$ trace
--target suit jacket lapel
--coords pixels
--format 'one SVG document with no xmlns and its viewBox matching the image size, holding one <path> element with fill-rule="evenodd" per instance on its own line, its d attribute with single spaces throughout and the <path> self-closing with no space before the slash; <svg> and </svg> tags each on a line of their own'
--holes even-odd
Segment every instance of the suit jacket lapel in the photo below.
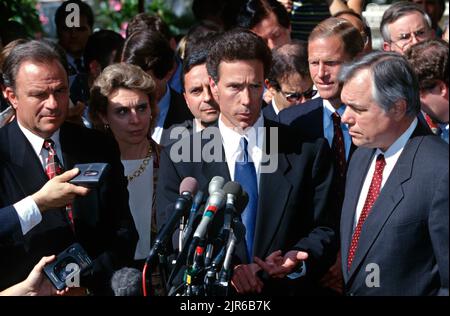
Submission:
<svg viewBox="0 0 450 316">
<path fill-rule="evenodd" d="M 422 131 L 422 127 L 418 126 L 414 133 L 405 146 L 395 166 L 381 191 L 379 196 L 372 208 L 362 228 L 357 250 L 349 274 L 349 278 L 357 270 L 370 248 L 377 238 L 385 224 L 395 209 L 399 202 L 403 199 L 404 195 L 403 186 L 411 177 L 414 158 L 420 143 L 424 138 L 420 136 Z"/>
<path fill-rule="evenodd" d="M 353 179 L 347 179 L 344 206 L 341 216 L 341 223 L 342 221 L 341 230 L 342 250 L 341 248 L 344 277 L 348 277 L 348 273 L 346 266 L 347 259 L 353 232 L 353 225 L 359 196 L 370 165 L 371 159 L 375 150 L 365 150 L 364 155 L 359 160 L 360 163 L 354 162 L 362 167 L 355 175 Z"/>
<path fill-rule="evenodd" d="M 278 165 L 273 173 L 269 172 L 261 173 L 260 178 L 258 205 L 258 211 L 256 221 L 255 233 L 254 254 L 258 256 L 264 256 L 267 252 L 273 239 L 285 210 L 285 206 L 291 191 L 292 187 L 287 174 L 290 169 L 290 164 L 282 149 L 279 149 L 274 153 L 278 160 Z M 269 130 L 270 124 L 266 121 L 265 125 L 266 129 L 263 154 L 264 153 L 270 153 L 270 137 Z M 263 161 L 267 161 L 263 155 Z"/>
<path fill-rule="evenodd" d="M 28 192 L 36 192 L 46 183 L 48 179 L 40 162 L 30 143 L 20 129 L 16 120 L 10 124 L 9 143 L 9 150 L 10 152 L 13 172 L 17 175 L 16 179 L 22 189 L 24 194 L 28 195 Z"/>
</svg>

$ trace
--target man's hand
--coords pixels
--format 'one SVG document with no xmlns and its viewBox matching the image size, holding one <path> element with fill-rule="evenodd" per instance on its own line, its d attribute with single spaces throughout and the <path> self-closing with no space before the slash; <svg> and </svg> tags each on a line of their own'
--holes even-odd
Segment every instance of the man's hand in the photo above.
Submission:
<svg viewBox="0 0 450 316">
<path fill-rule="evenodd" d="M 74 168 L 59 175 L 50 180 L 38 191 L 32 195 L 32 197 L 41 212 L 53 208 L 62 207 L 72 202 L 76 196 L 83 196 L 88 195 L 89 189 L 71 184 L 67 182 L 76 176 L 79 172 L 79 168 Z"/>
<path fill-rule="evenodd" d="M 238 293 L 242 294 L 255 293 L 260 293 L 263 287 L 263 283 L 260 279 L 256 274 L 261 269 L 257 264 L 253 263 L 251 264 L 246 264 L 238 265 L 234 268 L 234 272 L 232 278 L 231 283 Z"/>
<path fill-rule="evenodd" d="M 274 252 L 266 258 L 265 262 L 256 257 L 254 258 L 256 264 L 273 278 L 283 278 L 287 275 L 293 272 L 296 267 L 303 261 L 304 261 L 308 258 L 308 254 L 306 252 L 293 250 L 288 252 L 283 256 L 281 256 L 281 251 L 279 250 Z"/>
</svg>

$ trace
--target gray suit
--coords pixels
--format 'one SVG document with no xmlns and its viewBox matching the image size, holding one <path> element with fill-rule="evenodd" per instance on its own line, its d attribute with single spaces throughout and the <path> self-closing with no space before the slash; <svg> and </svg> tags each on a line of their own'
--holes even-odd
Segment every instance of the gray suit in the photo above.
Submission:
<svg viewBox="0 0 450 316">
<path fill-rule="evenodd" d="M 363 226 L 355 256 L 349 272 L 346 263 L 351 240 L 356 207 L 362 186 L 375 150 L 366 148 L 358 148 L 352 158 L 347 175 L 346 192 L 341 218 L 341 236 L 342 264 L 346 293 L 350 295 L 449 295 L 449 201 L 448 196 L 449 182 L 448 145 L 435 136 L 430 136 L 420 123 L 406 145 Z M 379 287 L 369 287 L 365 281 L 370 281 L 374 271 L 372 262 L 379 266 Z"/>
</svg>

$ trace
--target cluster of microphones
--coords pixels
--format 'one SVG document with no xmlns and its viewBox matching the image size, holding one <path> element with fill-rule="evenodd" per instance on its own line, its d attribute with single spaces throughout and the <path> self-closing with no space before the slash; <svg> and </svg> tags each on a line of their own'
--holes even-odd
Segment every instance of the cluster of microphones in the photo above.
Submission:
<svg viewBox="0 0 450 316">
<path fill-rule="evenodd" d="M 224 296 L 228 293 L 233 270 L 232 259 L 237 244 L 245 239 L 245 228 L 240 219 L 240 215 L 248 204 L 248 196 L 239 183 L 232 181 L 225 183 L 224 178 L 217 176 L 212 178 L 209 184 L 207 193 L 198 190 L 198 183 L 196 179 L 191 177 L 184 178 L 179 187 L 179 195 L 174 203 L 168 220 L 161 228 L 154 241 L 142 272 L 132 268 L 124 268 L 115 272 L 111 281 L 112 288 L 116 296 L 149 296 L 151 283 L 147 276 L 147 269 L 152 270 L 158 265 L 161 271 L 164 290 L 168 296 Z M 172 265 L 167 263 L 170 253 L 172 238 L 178 227 L 178 250 Z M 164 277 L 164 270 L 170 265 L 170 275 Z"/>
</svg>

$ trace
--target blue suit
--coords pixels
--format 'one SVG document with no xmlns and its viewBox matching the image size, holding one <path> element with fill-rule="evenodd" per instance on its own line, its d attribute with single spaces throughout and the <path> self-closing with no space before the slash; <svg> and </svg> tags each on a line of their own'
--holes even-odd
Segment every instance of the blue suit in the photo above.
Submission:
<svg viewBox="0 0 450 316">
<path fill-rule="evenodd" d="M 380 193 L 362 228 L 357 250 L 349 272 L 346 264 L 351 240 L 355 213 L 361 189 L 370 165 L 375 149 L 361 148 L 357 149 L 352 158 L 347 175 L 346 193 L 341 216 L 341 235 L 342 265 L 346 294 L 354 295 L 449 295 L 449 203 L 448 194 L 449 184 L 448 145 L 437 137 L 430 135 L 425 127 L 419 123 L 403 150 L 395 166 Z M 379 287 L 368 287 L 366 282 L 374 263 L 379 267 Z"/>
</svg>

